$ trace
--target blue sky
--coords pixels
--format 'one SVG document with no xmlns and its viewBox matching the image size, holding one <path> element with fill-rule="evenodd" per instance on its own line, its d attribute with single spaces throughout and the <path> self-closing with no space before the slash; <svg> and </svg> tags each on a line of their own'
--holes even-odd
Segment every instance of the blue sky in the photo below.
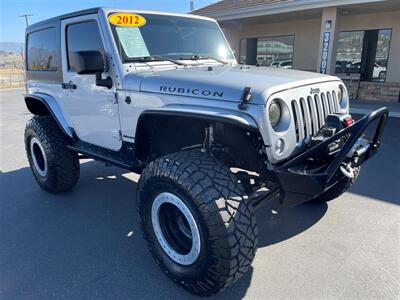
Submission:
<svg viewBox="0 0 400 300">
<path fill-rule="evenodd" d="M 25 20 L 17 16 L 27 13 L 35 15 L 29 18 L 30 24 L 58 15 L 87 8 L 100 6 L 109 7 L 157 10 L 163 11 L 184 13 L 189 11 L 189 0 L 0 0 L 0 42 L 21 42 L 24 40 Z M 194 0 L 195 9 L 209 4 L 215 2 L 215 0 Z"/>
</svg>

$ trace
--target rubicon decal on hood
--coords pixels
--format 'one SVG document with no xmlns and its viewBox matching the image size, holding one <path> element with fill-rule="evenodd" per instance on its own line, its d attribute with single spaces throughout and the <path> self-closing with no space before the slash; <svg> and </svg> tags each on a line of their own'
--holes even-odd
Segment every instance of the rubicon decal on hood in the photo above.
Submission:
<svg viewBox="0 0 400 300">
<path fill-rule="evenodd" d="M 200 95 L 207 97 L 208 96 L 216 97 L 220 97 L 222 98 L 224 93 L 221 91 L 217 91 L 205 90 L 193 88 L 187 88 L 168 86 L 160 86 L 160 91 L 162 92 L 166 92 L 178 94 Z"/>
</svg>

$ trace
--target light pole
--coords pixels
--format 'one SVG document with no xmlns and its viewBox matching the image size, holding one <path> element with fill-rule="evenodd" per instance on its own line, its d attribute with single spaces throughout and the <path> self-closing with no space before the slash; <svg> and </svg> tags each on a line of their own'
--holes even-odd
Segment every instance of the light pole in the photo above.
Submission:
<svg viewBox="0 0 400 300">
<path fill-rule="evenodd" d="M 24 17 L 25 18 L 26 26 L 27 28 L 29 24 L 28 22 L 28 18 L 34 15 L 32 14 L 25 14 L 18 16 L 20 17 Z"/>
</svg>

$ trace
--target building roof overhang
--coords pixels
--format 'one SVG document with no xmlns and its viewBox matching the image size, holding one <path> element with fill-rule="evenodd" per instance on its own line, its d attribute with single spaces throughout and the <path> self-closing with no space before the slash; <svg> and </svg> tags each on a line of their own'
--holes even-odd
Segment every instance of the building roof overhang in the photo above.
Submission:
<svg viewBox="0 0 400 300">
<path fill-rule="evenodd" d="M 353 5 L 370 4 L 388 2 L 388 0 L 329 0 L 331 1 L 323 0 L 292 0 L 270 1 L 266 0 L 264 4 L 261 3 L 264 1 L 258 1 L 258 5 L 239 5 L 229 7 L 229 1 L 239 1 L 237 0 L 222 0 L 218 2 L 192 12 L 192 14 L 197 14 L 213 18 L 220 21 L 239 19 L 279 14 L 291 13 L 306 10 L 312 10 L 332 7 L 336 7 Z"/>
</svg>

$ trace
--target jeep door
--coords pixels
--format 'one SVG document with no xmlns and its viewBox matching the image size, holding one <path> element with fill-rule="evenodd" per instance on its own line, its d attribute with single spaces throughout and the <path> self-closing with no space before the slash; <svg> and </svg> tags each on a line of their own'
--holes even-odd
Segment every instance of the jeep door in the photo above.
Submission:
<svg viewBox="0 0 400 300">
<path fill-rule="evenodd" d="M 116 150 L 120 149 L 122 143 L 120 137 L 120 126 L 118 108 L 118 104 L 115 98 L 115 87 L 110 89 L 96 85 L 94 74 L 80 75 L 76 73 L 74 63 L 70 58 L 73 52 L 80 51 L 91 51 L 95 50 L 100 51 L 105 54 L 109 52 L 106 46 L 105 40 L 99 24 L 98 16 L 94 14 L 67 19 L 61 21 L 61 37 L 63 80 L 63 102 L 68 113 L 75 132 L 80 140 L 109 149 Z M 106 72 L 101 75 L 105 78 L 113 75 Z"/>
</svg>

